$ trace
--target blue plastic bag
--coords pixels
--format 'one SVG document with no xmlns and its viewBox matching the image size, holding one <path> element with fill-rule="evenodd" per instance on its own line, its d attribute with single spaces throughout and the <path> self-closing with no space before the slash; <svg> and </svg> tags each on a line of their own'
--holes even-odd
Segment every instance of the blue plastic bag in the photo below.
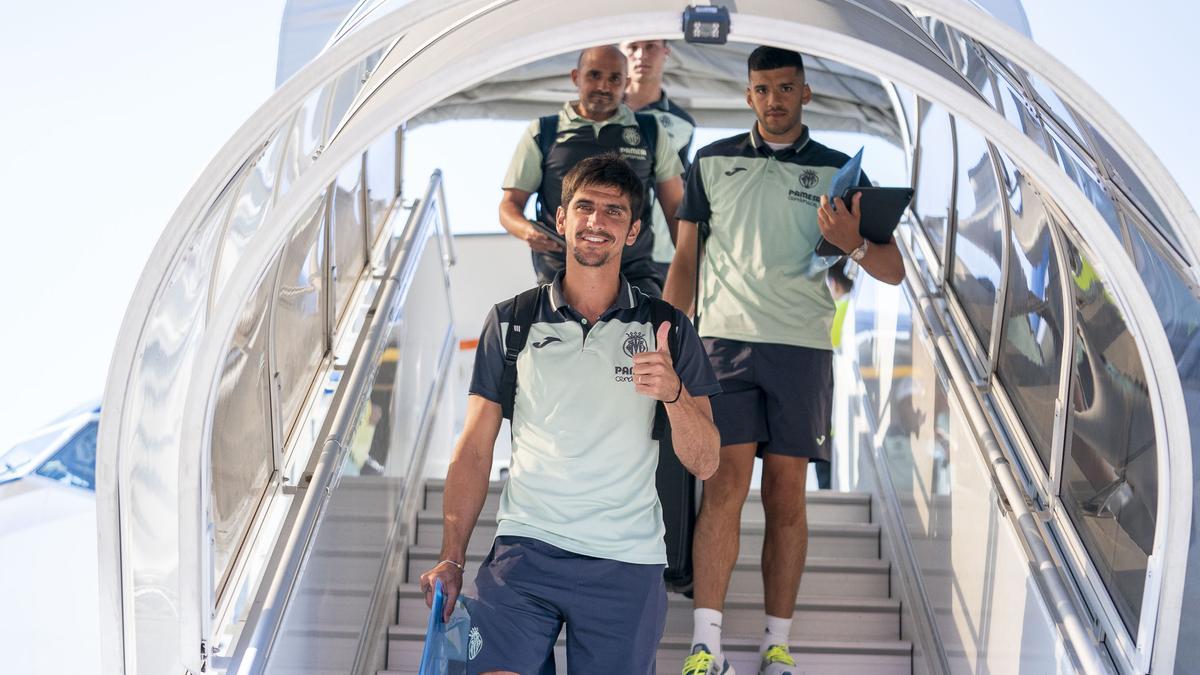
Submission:
<svg viewBox="0 0 1200 675">
<path fill-rule="evenodd" d="M 456 602 L 454 610 L 448 622 L 442 619 L 445 602 L 445 596 L 440 579 L 436 584 L 431 612 L 428 623 L 423 651 L 419 669 L 419 675 L 465 675 L 470 648 L 470 632 L 471 624 L 468 610 L 461 596 Z"/>
</svg>

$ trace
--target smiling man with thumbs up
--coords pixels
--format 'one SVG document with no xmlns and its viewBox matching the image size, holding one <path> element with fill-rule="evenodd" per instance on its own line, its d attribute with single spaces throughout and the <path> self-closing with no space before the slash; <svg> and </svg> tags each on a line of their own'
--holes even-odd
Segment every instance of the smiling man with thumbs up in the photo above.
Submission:
<svg viewBox="0 0 1200 675">
<path fill-rule="evenodd" d="M 504 417 L 511 418 L 513 459 L 499 505 L 496 537 L 475 578 L 475 591 L 467 590 L 472 621 L 469 673 L 537 673 L 548 660 L 563 624 L 567 625 L 567 669 L 573 673 L 652 673 L 666 614 L 664 523 L 654 480 L 660 445 L 650 437 L 658 405 L 664 408 L 676 454 L 683 465 L 701 479 L 711 476 L 718 465 L 719 441 L 708 398 L 720 390 L 697 334 L 682 313 L 632 287 L 620 272 L 622 253 L 637 240 L 644 190 L 634 171 L 615 153 L 584 159 L 566 175 L 555 225 L 567 243 L 566 268 L 551 282 L 495 306 L 486 321 L 478 346 L 465 423 L 446 477 L 442 561 L 420 577 L 429 601 L 439 578 L 447 590 L 449 608 L 462 589 L 467 547 L 486 498 L 494 443 Z"/>
</svg>

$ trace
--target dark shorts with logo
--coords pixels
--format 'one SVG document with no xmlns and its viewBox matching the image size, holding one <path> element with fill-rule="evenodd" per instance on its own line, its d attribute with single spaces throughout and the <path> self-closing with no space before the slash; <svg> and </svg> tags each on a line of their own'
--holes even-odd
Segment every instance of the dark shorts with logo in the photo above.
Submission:
<svg viewBox="0 0 1200 675">
<path fill-rule="evenodd" d="M 710 337 L 702 339 L 721 387 L 721 393 L 711 398 L 714 421 L 720 432 L 722 445 L 756 442 L 758 456 L 769 453 L 830 462 L 833 388 L 833 351 L 778 344 L 753 343 Z"/>
<path fill-rule="evenodd" d="M 565 623 L 566 627 L 566 660 L 569 673 L 628 673 L 632 675 L 654 674 L 657 648 L 664 628 L 667 602 L 663 580 L 664 565 L 640 565 L 579 555 L 527 537 L 499 536 L 479 570 L 470 607 L 473 634 L 478 629 L 478 651 L 468 662 L 468 674 L 507 670 L 524 675 L 538 675 L 553 657 L 553 647 Z"/>
</svg>

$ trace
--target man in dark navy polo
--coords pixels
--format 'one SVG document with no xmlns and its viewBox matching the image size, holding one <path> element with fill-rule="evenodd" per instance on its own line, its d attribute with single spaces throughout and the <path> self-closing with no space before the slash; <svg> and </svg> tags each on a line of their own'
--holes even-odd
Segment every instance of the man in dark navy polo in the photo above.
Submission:
<svg viewBox="0 0 1200 675">
<path fill-rule="evenodd" d="M 671 144 L 671 136 L 652 115 L 640 118 L 622 100 L 627 78 L 625 57 L 616 46 L 603 46 L 582 51 L 571 77 L 580 94 L 577 100 L 566 103 L 557 115 L 533 121 L 519 141 L 503 183 L 504 193 L 499 208 L 500 223 L 509 233 L 527 242 L 531 249 L 534 269 L 540 284 L 548 284 L 565 265 L 563 242 L 555 231 L 555 215 L 561 193 L 562 177 L 584 158 L 615 151 L 632 166 L 647 193 L 653 189 L 671 227 L 682 192 L 682 165 Z M 654 232 L 645 226 L 632 246 L 622 256 L 621 272 L 632 285 L 651 296 L 661 297 L 665 277 L 653 264 Z M 538 217 L 532 222 L 524 217 L 525 204 L 536 191 Z M 653 203 L 647 201 L 635 218 L 650 224 Z"/>
<path fill-rule="evenodd" d="M 826 265 L 813 254 L 821 235 L 875 277 L 894 285 L 903 279 L 903 265 L 894 242 L 871 245 L 859 235 L 858 205 L 826 200 L 832 176 L 849 158 L 812 140 L 801 121 L 802 107 L 812 99 L 799 53 L 761 46 L 749 56 L 746 100 L 758 119 L 750 131 L 701 148 L 689 172 L 679 215 L 677 252 L 669 273 L 665 298 L 682 309 L 696 305 L 700 333 L 723 390 L 712 402 L 722 442 L 720 469 L 705 483 L 693 547 L 695 588 L 693 649 L 683 668 L 685 675 L 731 674 L 721 646 L 722 610 L 730 576 L 738 555 L 741 508 L 749 490 L 755 454 L 763 456 L 762 495 L 766 524 L 762 559 L 767 627 L 760 648 L 760 674 L 779 675 L 797 672 L 788 648 L 793 613 L 807 551 L 805 480 L 809 461 L 829 462 L 833 381 L 831 329 L 836 307 L 825 281 Z M 699 222 L 708 223 L 700 288 L 694 287 Z"/>
<path fill-rule="evenodd" d="M 677 102 L 669 98 L 661 86 L 665 68 L 672 49 L 665 39 L 622 42 L 620 47 L 628 62 L 628 81 L 625 92 L 625 103 L 636 112 L 650 114 L 656 117 L 670 138 L 671 146 L 676 151 L 685 172 L 690 163 L 689 157 L 696 122 Z M 652 231 L 654 235 L 652 257 L 656 269 L 664 281 L 675 251 L 674 242 L 676 237 L 674 220 L 668 222 L 661 206 L 656 203 L 652 212 Z"/>
<path fill-rule="evenodd" d="M 565 269 L 538 293 L 525 347 L 517 355 L 517 385 L 512 414 L 512 465 L 499 505 L 497 536 L 475 579 L 475 596 L 471 603 L 471 673 L 539 673 L 564 623 L 570 673 L 652 674 L 666 613 L 664 523 L 655 483 L 659 444 L 650 437 L 657 401 L 664 404 L 677 457 L 696 476 L 709 477 L 717 467 L 719 444 L 708 397 L 719 390 L 698 336 L 681 312 L 655 330 L 653 302 L 620 275 L 622 257 L 638 240 L 643 191 L 640 178 L 619 155 L 611 154 L 585 159 L 565 175 L 555 229 L 566 241 Z M 420 578 L 429 603 L 437 579 L 446 587 L 448 609 L 461 590 L 467 545 L 486 497 L 494 443 L 501 425 L 505 338 L 516 311 L 512 300 L 498 304 L 488 316 L 479 342 L 465 423 L 446 477 L 442 561 Z M 675 360 L 667 346 L 671 325 L 677 331 Z"/>
</svg>

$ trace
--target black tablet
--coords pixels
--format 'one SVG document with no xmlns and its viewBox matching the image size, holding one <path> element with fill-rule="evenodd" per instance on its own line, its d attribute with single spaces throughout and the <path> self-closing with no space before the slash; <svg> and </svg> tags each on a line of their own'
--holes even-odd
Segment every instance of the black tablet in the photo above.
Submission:
<svg viewBox="0 0 1200 675">
<path fill-rule="evenodd" d="M 855 193 L 862 193 L 860 205 L 863 215 L 860 221 L 860 234 L 871 243 L 882 244 L 889 242 L 914 194 L 914 189 L 907 187 L 850 187 L 842 196 L 844 203 L 851 207 Z M 814 252 L 822 256 L 844 255 L 848 253 L 841 250 L 821 237 Z"/>
</svg>

